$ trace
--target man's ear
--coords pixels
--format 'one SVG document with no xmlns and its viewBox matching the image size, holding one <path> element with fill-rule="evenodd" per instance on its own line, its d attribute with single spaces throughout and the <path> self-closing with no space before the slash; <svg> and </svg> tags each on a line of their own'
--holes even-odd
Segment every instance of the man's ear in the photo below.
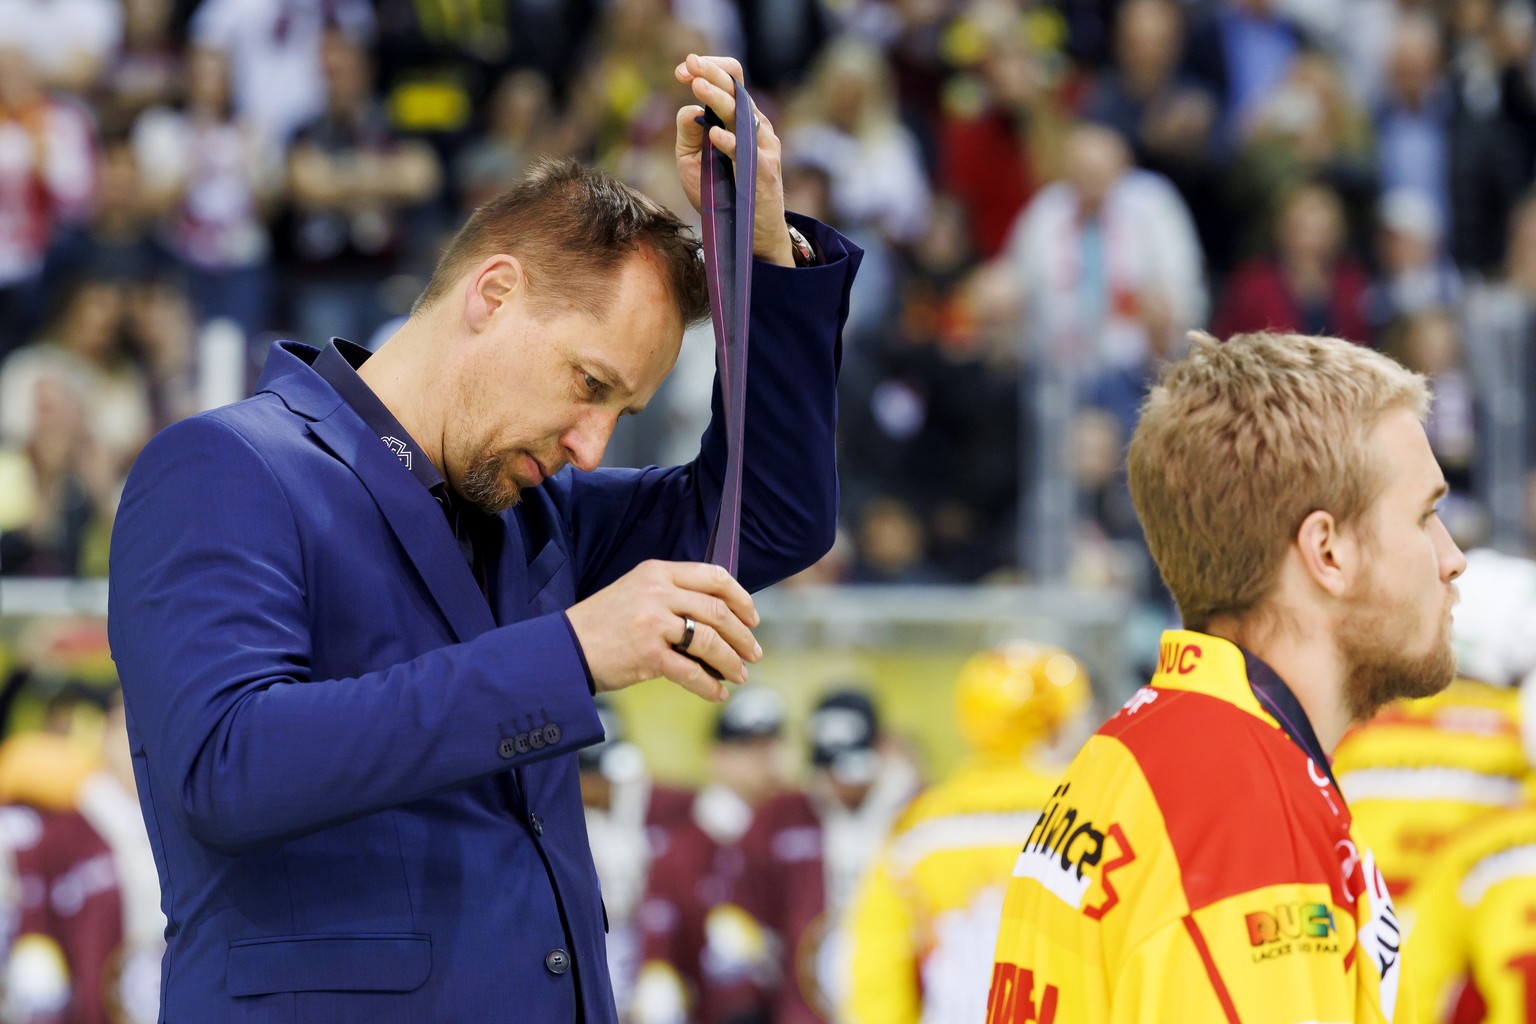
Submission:
<svg viewBox="0 0 1536 1024">
<path fill-rule="evenodd" d="M 1331 513 L 1321 510 L 1314 510 L 1302 522 L 1295 537 L 1295 543 L 1302 567 L 1315 584 L 1335 597 L 1341 596 L 1348 591 L 1351 582 L 1358 569 L 1360 554 L 1358 540 L 1350 533 L 1343 531 Z"/>
<path fill-rule="evenodd" d="M 498 254 L 487 258 L 469 276 L 465 284 L 464 299 L 465 322 L 471 330 L 477 332 L 484 330 L 496 316 L 521 297 L 526 290 L 526 276 L 517 257 L 505 254 Z"/>
</svg>

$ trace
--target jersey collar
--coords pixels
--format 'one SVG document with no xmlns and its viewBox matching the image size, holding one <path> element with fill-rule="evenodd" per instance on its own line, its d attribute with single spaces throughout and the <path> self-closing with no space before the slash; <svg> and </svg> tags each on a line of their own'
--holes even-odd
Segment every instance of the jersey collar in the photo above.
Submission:
<svg viewBox="0 0 1536 1024">
<path fill-rule="evenodd" d="M 1222 638 L 1187 630 L 1169 630 L 1163 634 L 1160 646 L 1158 670 L 1151 681 L 1153 688 L 1203 693 L 1236 706 L 1282 730 L 1325 774 L 1338 790 L 1328 760 L 1305 713 L 1292 690 L 1274 670 L 1255 655 Z"/>
</svg>

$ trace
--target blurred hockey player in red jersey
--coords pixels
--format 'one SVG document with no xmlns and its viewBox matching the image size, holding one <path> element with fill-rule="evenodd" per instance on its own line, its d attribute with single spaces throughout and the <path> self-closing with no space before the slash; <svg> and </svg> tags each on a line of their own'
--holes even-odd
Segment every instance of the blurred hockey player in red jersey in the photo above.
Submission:
<svg viewBox="0 0 1536 1024">
<path fill-rule="evenodd" d="M 653 857 L 653 847 L 669 828 L 685 818 L 693 797 L 690 791 L 653 784 L 640 749 L 626 740 L 622 721 L 608 701 L 598 697 L 596 704 L 606 734 L 603 742 L 583 749 L 577 754 L 586 824 L 608 923 L 607 956 L 620 1020 L 628 1020 L 628 1009 L 640 963 L 640 939 L 635 916 Z"/>
<path fill-rule="evenodd" d="M 689 816 L 665 833 L 658 845 L 639 919 L 644 962 L 630 1012 L 633 1024 L 726 1024 L 728 1008 L 720 996 L 745 980 L 761 960 L 761 931 L 730 903 L 743 866 L 742 840 L 758 808 L 785 786 L 784 704 L 777 692 L 761 687 L 747 687 L 733 694 L 716 719 L 708 759 L 708 782 L 693 799 Z"/>
<path fill-rule="evenodd" d="M 813 769 L 804 791 L 786 793 L 764 805 L 742 842 L 746 862 L 736 892 L 736 905 L 763 929 L 763 945 L 768 950 L 767 981 L 738 987 L 729 1021 L 770 1021 L 774 1024 L 822 1024 L 833 1020 L 850 967 L 842 920 L 862 876 L 874 859 L 891 826 L 918 788 L 918 777 L 910 761 L 886 752 L 874 704 L 865 693 L 846 689 L 830 693 L 819 702 L 806 727 Z"/>
</svg>

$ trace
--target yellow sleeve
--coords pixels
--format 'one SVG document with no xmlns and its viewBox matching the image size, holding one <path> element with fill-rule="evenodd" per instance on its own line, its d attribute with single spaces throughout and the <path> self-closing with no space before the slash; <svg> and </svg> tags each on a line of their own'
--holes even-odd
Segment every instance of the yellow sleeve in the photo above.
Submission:
<svg viewBox="0 0 1536 1024">
<path fill-rule="evenodd" d="M 1416 890 L 1416 914 L 1405 945 L 1405 982 L 1412 990 L 1425 1023 L 1447 1020 L 1453 1000 L 1468 977 L 1470 969 L 1468 909 L 1461 906 L 1456 892 L 1460 881 L 1459 860 L 1446 859 L 1422 878 Z"/>
<path fill-rule="evenodd" d="M 851 980 L 845 991 L 839 1019 L 851 1024 L 917 1024 L 922 1010 L 917 982 L 918 958 L 915 917 L 893 873 L 888 852 L 880 857 L 865 877 L 850 908 L 845 927 L 851 954 Z"/>
</svg>

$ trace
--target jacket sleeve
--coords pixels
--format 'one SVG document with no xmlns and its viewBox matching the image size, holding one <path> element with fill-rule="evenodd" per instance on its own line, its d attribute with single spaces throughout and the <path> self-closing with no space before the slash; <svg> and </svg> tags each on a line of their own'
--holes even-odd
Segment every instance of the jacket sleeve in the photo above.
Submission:
<svg viewBox="0 0 1536 1024">
<path fill-rule="evenodd" d="M 749 590 L 759 590 L 806 567 L 830 549 L 835 534 L 838 492 L 835 456 L 836 388 L 850 289 L 863 252 L 832 230 L 808 220 L 796 219 L 824 261 L 814 268 L 785 268 L 759 262 L 754 265 L 745 416 L 741 551 L 737 576 Z M 701 560 L 720 504 L 727 452 L 719 378 L 713 390 L 712 417 L 697 458 L 686 466 L 637 470 L 618 469 L 562 473 L 546 483 L 574 538 L 578 598 L 596 592 L 647 558 Z"/>
<path fill-rule="evenodd" d="M 317 679 L 310 668 L 319 639 L 312 632 L 300 530 L 279 477 L 240 433 L 215 417 L 201 416 L 175 424 L 149 444 L 130 474 L 113 533 L 108 633 L 122 683 L 134 755 L 143 757 L 156 806 L 175 815 L 190 834 L 211 848 L 232 852 L 289 838 L 597 741 L 603 733 L 564 617 L 551 614 L 490 630 L 470 642 L 442 647 L 407 662 L 351 678 Z"/>
</svg>

